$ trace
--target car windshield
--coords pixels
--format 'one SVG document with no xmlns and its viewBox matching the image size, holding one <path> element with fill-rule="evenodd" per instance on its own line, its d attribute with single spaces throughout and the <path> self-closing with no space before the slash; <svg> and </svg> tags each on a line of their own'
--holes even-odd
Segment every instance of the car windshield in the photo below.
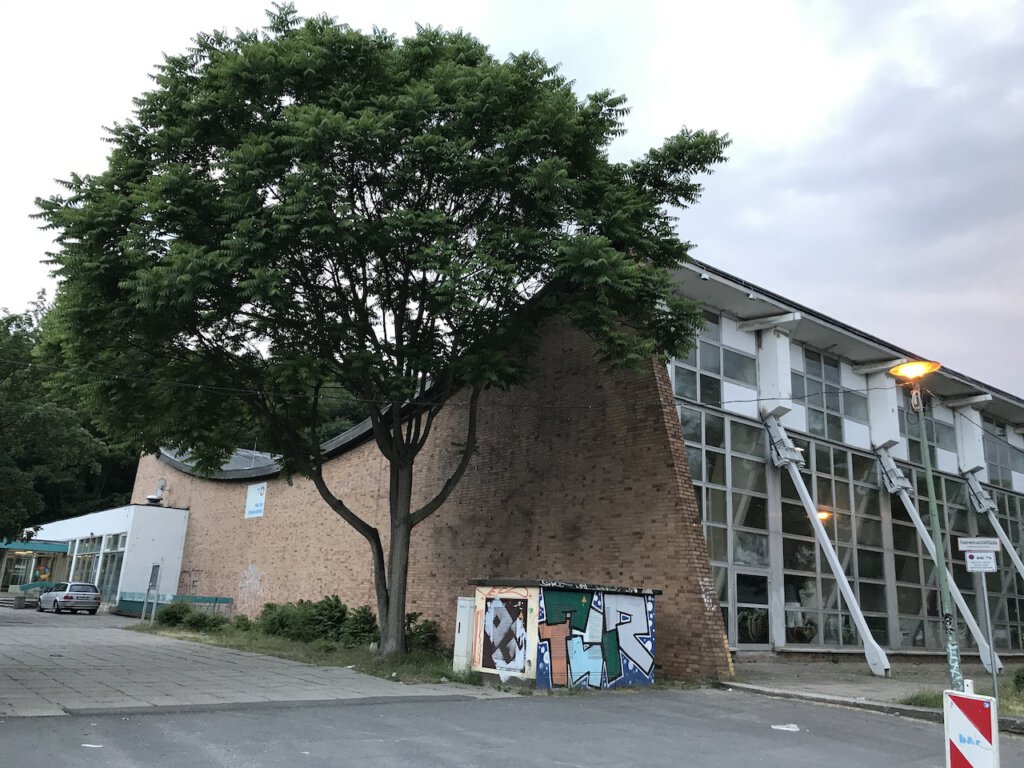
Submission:
<svg viewBox="0 0 1024 768">
<path fill-rule="evenodd" d="M 73 592 L 85 592 L 94 593 L 98 591 L 96 587 L 92 585 L 71 585 L 68 591 Z"/>
</svg>

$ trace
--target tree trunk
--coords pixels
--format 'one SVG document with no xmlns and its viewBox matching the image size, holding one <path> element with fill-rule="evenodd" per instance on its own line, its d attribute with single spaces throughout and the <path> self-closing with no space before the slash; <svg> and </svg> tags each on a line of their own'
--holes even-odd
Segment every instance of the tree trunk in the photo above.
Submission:
<svg viewBox="0 0 1024 768">
<path fill-rule="evenodd" d="M 410 459 L 407 463 L 391 462 L 390 514 L 391 522 L 387 574 L 387 609 L 379 614 L 381 632 L 380 652 L 383 657 L 405 654 L 405 615 L 408 569 L 412 527 L 410 518 L 413 474 L 413 463 Z"/>
</svg>

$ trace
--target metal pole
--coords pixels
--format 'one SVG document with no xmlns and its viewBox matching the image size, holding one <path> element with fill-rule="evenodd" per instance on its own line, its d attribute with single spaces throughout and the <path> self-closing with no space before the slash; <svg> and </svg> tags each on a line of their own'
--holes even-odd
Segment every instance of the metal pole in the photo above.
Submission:
<svg viewBox="0 0 1024 768">
<path fill-rule="evenodd" d="M 992 624 L 991 607 L 989 601 L 987 586 L 987 581 L 988 573 L 981 573 L 982 589 L 982 596 L 985 607 L 987 630 L 987 635 L 989 647 L 993 648 Z M 996 666 L 994 664 L 991 671 L 993 684 L 993 695 L 998 702 L 998 679 Z"/>
<path fill-rule="evenodd" d="M 925 472 L 931 530 L 935 552 L 935 560 L 940 592 L 942 618 L 946 639 L 946 646 L 952 690 L 964 692 L 964 686 L 960 655 L 953 616 L 945 560 L 945 552 L 937 505 L 926 424 L 919 381 L 912 384 L 912 396 L 911 401 L 913 409 L 918 415 L 921 433 L 922 459 Z"/>
</svg>

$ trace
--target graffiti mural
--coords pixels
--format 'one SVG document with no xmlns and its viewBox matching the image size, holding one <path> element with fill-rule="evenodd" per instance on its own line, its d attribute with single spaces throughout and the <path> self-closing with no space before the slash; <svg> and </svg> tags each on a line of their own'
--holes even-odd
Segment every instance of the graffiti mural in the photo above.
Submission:
<svg viewBox="0 0 1024 768">
<path fill-rule="evenodd" d="M 526 625 L 528 605 L 527 599 L 500 597 L 490 597 L 485 600 L 483 648 L 481 662 L 483 667 L 501 672 L 525 672 L 527 637 Z"/>
<path fill-rule="evenodd" d="M 537 688 L 578 687 L 607 688 L 652 684 L 654 680 L 654 595 L 647 593 L 621 593 L 596 590 L 543 587 L 540 593 L 538 623 Z"/>
</svg>

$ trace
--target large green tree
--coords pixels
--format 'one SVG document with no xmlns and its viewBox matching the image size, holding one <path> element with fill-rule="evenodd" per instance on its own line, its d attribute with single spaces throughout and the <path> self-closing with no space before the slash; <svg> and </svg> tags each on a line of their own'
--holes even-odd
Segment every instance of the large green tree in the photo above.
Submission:
<svg viewBox="0 0 1024 768">
<path fill-rule="evenodd" d="M 33 311 L 20 314 L 0 313 L 0 539 L 18 539 L 25 528 L 127 502 L 133 479 L 135 458 L 106 443 L 91 425 L 88 417 L 58 392 L 46 387 L 52 368 L 40 355 L 40 323 L 46 307 L 40 302 Z"/>
<path fill-rule="evenodd" d="M 379 30 L 367 35 L 327 18 L 299 19 L 291 6 L 283 6 L 262 32 L 200 34 L 187 54 L 167 57 L 129 120 L 111 129 L 109 166 L 99 176 L 71 176 L 66 194 L 39 202 L 42 217 L 57 232 L 58 318 L 68 361 L 95 374 L 78 381 L 106 430 L 137 436 L 149 451 L 161 446 L 189 451 L 201 468 L 216 468 L 252 420 L 261 425 L 263 447 L 280 455 L 284 471 L 310 478 L 328 505 L 367 540 L 372 551 L 383 654 L 402 653 L 410 532 L 442 506 L 471 463 L 481 391 L 522 381 L 540 327 L 559 314 L 590 335 L 609 364 L 627 365 L 687 349 L 701 316 L 673 294 L 669 273 L 688 256 L 669 211 L 696 202 L 701 188 L 694 178 L 722 160 L 726 137 L 683 130 L 630 164 L 609 161 L 608 146 L 624 129 L 625 99 L 606 91 L 579 98 L 567 80 L 535 53 L 497 60 L 472 36 L 425 28 L 403 41 Z M 321 441 L 324 404 L 344 390 L 366 402 L 376 444 L 390 466 L 390 528 L 382 533 L 327 485 Z M 414 495 L 414 465 L 445 405 L 467 409 L 467 430 L 446 483 Z"/>
</svg>

